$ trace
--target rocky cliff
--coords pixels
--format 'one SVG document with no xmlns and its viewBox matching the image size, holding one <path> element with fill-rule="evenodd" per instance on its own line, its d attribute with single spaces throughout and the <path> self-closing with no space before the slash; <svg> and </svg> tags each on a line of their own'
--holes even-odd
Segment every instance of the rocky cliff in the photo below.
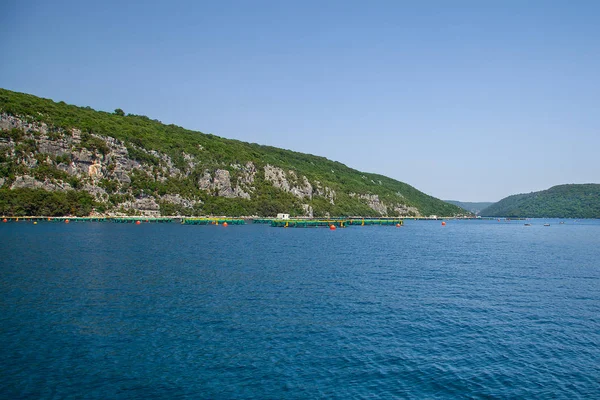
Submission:
<svg viewBox="0 0 600 400">
<path fill-rule="evenodd" d="M 183 131 L 140 116 L 119 116 L 71 106 L 8 91 L 0 90 L 0 190 L 35 189 L 57 192 L 75 191 L 88 193 L 94 199 L 94 212 L 107 214 L 168 215 L 272 215 L 281 212 L 307 216 L 349 215 L 394 216 L 427 214 L 432 207 L 428 205 L 419 208 L 419 202 L 409 198 L 415 191 L 430 203 L 442 202 L 425 195 L 405 184 L 375 175 L 367 176 L 340 164 L 318 157 L 223 139 L 210 135 L 187 131 L 178 143 L 176 135 L 158 136 L 166 130 Z M 447 205 L 441 208 L 447 215 L 456 214 L 459 210 Z M 239 150 L 233 153 L 226 145 Z M 60 113 L 60 120 L 52 115 Z M 152 137 L 152 129 L 159 133 Z M 398 185 L 405 193 L 398 191 Z"/>
</svg>

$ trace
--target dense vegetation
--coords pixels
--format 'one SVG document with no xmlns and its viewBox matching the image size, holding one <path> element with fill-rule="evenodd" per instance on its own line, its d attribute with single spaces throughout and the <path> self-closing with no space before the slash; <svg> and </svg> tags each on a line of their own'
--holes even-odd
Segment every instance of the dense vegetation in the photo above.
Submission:
<svg viewBox="0 0 600 400">
<path fill-rule="evenodd" d="M 543 191 L 513 195 L 503 199 L 480 212 L 482 216 L 497 217 L 520 217 L 543 218 L 600 218 L 600 184 L 569 184 L 556 186 Z"/>
<path fill-rule="evenodd" d="M 491 202 L 464 202 L 452 200 L 445 200 L 446 202 L 457 206 L 473 214 L 479 215 L 481 211 L 495 203 Z"/>
<path fill-rule="evenodd" d="M 0 189 L 0 215 L 21 216 L 62 216 L 67 215 L 86 216 L 90 214 L 95 203 L 92 196 L 86 192 L 71 190 L 62 192 L 60 191 L 48 191 L 41 189 L 27 189 L 22 188 L 13 190 L 5 189 Z"/>
<path fill-rule="evenodd" d="M 333 216 L 354 215 L 377 216 L 378 212 L 367 206 L 366 202 L 351 194 L 376 194 L 383 203 L 417 208 L 421 215 L 438 215 L 447 216 L 465 213 L 461 209 L 425 194 L 407 184 L 380 175 L 361 172 L 322 157 L 261 145 L 222 138 L 214 135 L 191 131 L 175 125 L 166 125 L 145 116 L 128 114 L 119 108 L 113 113 L 93 110 L 89 107 L 79 107 L 34 96 L 0 89 L 0 112 L 33 122 L 45 122 L 50 128 L 49 136 L 76 128 L 82 131 L 81 146 L 102 155 L 107 151 L 106 143 L 91 134 L 114 137 L 126 144 L 130 157 L 150 166 L 159 166 L 160 160 L 147 151 L 154 150 L 169 155 L 178 169 L 186 168 L 185 152 L 201 162 L 193 173 L 186 177 L 171 177 L 164 183 L 142 174 L 132 177 L 131 185 L 116 185 L 114 181 L 103 181 L 102 185 L 115 201 L 103 207 L 118 204 L 119 196 L 128 196 L 176 194 L 202 202 L 202 207 L 184 210 L 174 204 L 161 204 L 161 210 L 166 213 L 170 211 L 198 214 L 247 215 L 272 215 L 278 212 L 303 213 L 302 205 L 307 203 L 313 208 L 316 216 L 328 214 Z M 251 199 L 223 198 L 199 189 L 197 183 L 204 170 L 213 171 L 218 168 L 229 170 L 233 178 L 237 172 L 231 165 L 243 165 L 249 161 L 253 162 L 258 172 Z M 313 184 L 318 181 L 336 192 L 335 204 L 320 196 L 303 200 L 273 187 L 264 177 L 262 170 L 267 164 L 294 171 L 300 176 L 306 176 Z M 22 166 L 11 163 L 7 155 L 0 154 L 0 178 L 5 177 L 9 184 L 22 170 Z M 71 177 L 61 176 L 75 188 L 82 183 Z M 5 137 L 22 135 L 16 130 L 2 132 Z M 61 175 L 61 171 L 47 167 L 47 174 Z M 35 146 L 35 143 L 25 141 L 17 146 Z M 35 148 L 22 149 L 23 153 L 35 152 Z"/>
</svg>

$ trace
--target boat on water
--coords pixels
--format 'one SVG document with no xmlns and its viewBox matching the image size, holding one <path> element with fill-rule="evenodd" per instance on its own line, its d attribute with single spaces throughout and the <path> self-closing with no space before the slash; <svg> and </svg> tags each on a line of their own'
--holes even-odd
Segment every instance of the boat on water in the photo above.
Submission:
<svg viewBox="0 0 600 400">
<path fill-rule="evenodd" d="M 525 223 L 524 226 L 531 226 L 531 224 L 529 223 Z"/>
<path fill-rule="evenodd" d="M 549 225 L 551 224 L 548 223 L 544 224 L 544 226 L 551 226 Z"/>
</svg>

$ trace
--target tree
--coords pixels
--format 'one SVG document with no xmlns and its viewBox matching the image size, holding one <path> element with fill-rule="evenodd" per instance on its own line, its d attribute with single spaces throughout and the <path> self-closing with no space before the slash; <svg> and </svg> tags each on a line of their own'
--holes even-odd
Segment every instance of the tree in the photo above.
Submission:
<svg viewBox="0 0 600 400">
<path fill-rule="evenodd" d="M 125 114 L 123 110 L 119 108 L 118 108 L 114 110 L 114 114 L 121 116 L 125 116 Z"/>
</svg>

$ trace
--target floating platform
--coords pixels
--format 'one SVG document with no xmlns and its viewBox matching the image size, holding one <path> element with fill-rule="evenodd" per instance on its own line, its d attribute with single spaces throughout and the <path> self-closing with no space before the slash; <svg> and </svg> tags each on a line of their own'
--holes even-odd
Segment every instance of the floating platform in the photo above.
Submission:
<svg viewBox="0 0 600 400">
<path fill-rule="evenodd" d="M 398 225 L 403 225 L 403 220 L 394 218 L 386 218 L 364 219 L 353 219 L 348 219 L 348 225 L 357 225 L 364 226 L 375 225 L 394 226 Z"/>
<path fill-rule="evenodd" d="M 184 218 L 181 220 L 181 224 L 188 225 L 223 225 L 225 222 L 229 225 L 243 225 L 247 222 L 243 219 L 239 218 Z"/>
<path fill-rule="evenodd" d="M 258 218 L 256 219 L 252 219 L 252 223 L 257 224 L 270 224 L 276 219 L 272 218 Z"/>
<path fill-rule="evenodd" d="M 302 228 L 319 227 L 331 227 L 332 225 L 336 227 L 343 228 L 349 226 L 360 226 L 377 225 L 394 226 L 403 225 L 403 221 L 400 219 L 383 218 L 379 219 L 351 219 L 277 219 L 271 220 L 271 227 L 298 227 Z"/>
<path fill-rule="evenodd" d="M 137 223 L 138 221 L 141 223 L 171 223 L 173 218 L 165 217 L 147 217 L 139 216 L 137 217 L 113 217 L 109 219 L 111 221 L 115 223 Z"/>
</svg>

